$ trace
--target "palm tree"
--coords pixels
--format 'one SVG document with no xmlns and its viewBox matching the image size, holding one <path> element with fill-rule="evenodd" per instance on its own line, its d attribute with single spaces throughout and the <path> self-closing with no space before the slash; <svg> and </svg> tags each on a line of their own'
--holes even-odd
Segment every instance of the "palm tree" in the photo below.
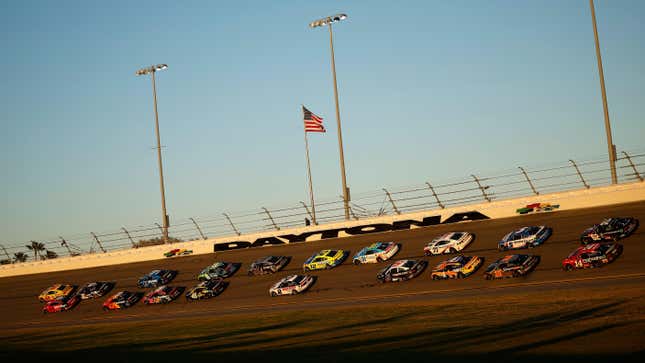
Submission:
<svg viewBox="0 0 645 363">
<path fill-rule="evenodd" d="M 14 253 L 14 262 L 24 262 L 27 260 L 28 256 L 26 253 L 22 252 L 16 252 L 18 253 Z"/>
<path fill-rule="evenodd" d="M 45 247 L 44 243 L 42 243 L 32 240 L 30 245 L 26 245 L 26 247 L 30 250 L 34 252 L 34 261 L 38 261 L 39 259 L 40 252 L 45 251 Z"/>
</svg>

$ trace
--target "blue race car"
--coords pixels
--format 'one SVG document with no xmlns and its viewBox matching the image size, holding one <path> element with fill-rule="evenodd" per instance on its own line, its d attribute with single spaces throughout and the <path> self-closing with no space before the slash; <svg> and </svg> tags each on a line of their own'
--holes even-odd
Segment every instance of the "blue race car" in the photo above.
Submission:
<svg viewBox="0 0 645 363">
<path fill-rule="evenodd" d="M 375 263 L 384 261 L 392 257 L 398 252 L 400 248 L 399 244 L 392 242 L 378 242 L 370 245 L 364 248 L 357 253 L 353 258 L 353 263 L 357 265 L 364 263 Z"/>
<path fill-rule="evenodd" d="M 498 250 L 503 251 L 513 249 L 519 249 L 535 247 L 540 245 L 550 237 L 552 233 L 552 228 L 545 226 L 529 226 L 527 227 L 523 227 L 509 233 L 502 238 L 498 245 Z"/>
<path fill-rule="evenodd" d="M 168 283 L 172 280 L 177 276 L 178 271 L 172 270 L 162 270 L 158 269 L 152 271 L 138 280 L 137 286 L 141 288 L 157 287 Z"/>
</svg>

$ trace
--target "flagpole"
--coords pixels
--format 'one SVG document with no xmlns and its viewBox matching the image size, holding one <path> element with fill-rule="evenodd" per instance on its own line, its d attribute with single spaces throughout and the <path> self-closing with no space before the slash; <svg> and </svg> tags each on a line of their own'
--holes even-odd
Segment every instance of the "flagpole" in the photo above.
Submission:
<svg viewBox="0 0 645 363">
<path fill-rule="evenodd" d="M 310 165 L 309 150 L 307 134 L 307 132 L 305 129 L 304 134 L 306 150 L 307 165 L 308 173 L 309 188 L 311 205 L 312 207 L 312 217 L 313 221 L 312 221 L 314 225 L 317 225 L 315 207 L 314 197 L 313 193 L 312 178 Z M 303 109 L 303 113 L 304 115 L 304 111 Z"/>
</svg>

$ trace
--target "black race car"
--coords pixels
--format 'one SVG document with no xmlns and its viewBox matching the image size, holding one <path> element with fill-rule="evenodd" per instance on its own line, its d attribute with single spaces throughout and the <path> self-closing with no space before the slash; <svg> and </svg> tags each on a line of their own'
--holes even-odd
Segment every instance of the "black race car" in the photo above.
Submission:
<svg viewBox="0 0 645 363">
<path fill-rule="evenodd" d="M 90 282 L 81 287 L 76 294 L 83 300 L 100 297 L 104 295 L 114 288 L 115 282 L 96 281 L 94 282 Z"/>
<path fill-rule="evenodd" d="M 290 256 L 268 256 L 261 258 L 252 263 L 248 271 L 248 275 L 260 275 L 265 274 L 274 273 L 280 270 L 290 262 L 291 258 Z"/>
<path fill-rule="evenodd" d="M 380 282 L 393 282 L 409 280 L 421 274 L 428 264 L 428 261 L 422 260 L 405 259 L 403 260 L 399 260 L 380 271 L 377 275 L 377 280 Z"/>
<path fill-rule="evenodd" d="M 581 234 L 580 238 L 581 244 L 586 244 L 595 242 L 614 241 L 624 238 L 632 234 L 637 228 L 639 224 L 638 219 L 631 217 L 616 217 L 612 218 L 608 218 L 597 224 L 587 229 Z"/>
<path fill-rule="evenodd" d="M 228 286 L 228 282 L 225 281 L 221 278 L 212 278 L 214 279 L 207 280 L 200 283 L 196 286 L 190 289 L 185 295 L 187 300 L 195 300 L 206 299 L 214 297 L 218 295 Z"/>
</svg>

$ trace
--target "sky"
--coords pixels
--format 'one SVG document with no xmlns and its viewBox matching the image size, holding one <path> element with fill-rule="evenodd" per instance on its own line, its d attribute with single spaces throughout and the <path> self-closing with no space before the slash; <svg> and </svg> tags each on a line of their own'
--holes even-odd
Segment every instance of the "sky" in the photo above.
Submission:
<svg viewBox="0 0 645 363">
<path fill-rule="evenodd" d="M 15 1 L 0 1 L 0 78 L 0 132 L 1 245 L 24 245 L 30 240 L 51 240 L 60 235 L 116 230 L 125 225 L 149 225 L 160 220 L 160 197 L 151 76 L 135 76 L 136 69 L 165 62 L 169 68 L 155 74 L 167 207 L 171 220 L 219 215 L 223 212 L 285 206 L 308 198 L 301 104 L 323 118 L 328 133 L 308 135 L 316 199 L 332 199 L 342 194 L 328 28 L 309 28 L 310 21 L 342 12 L 349 18 L 333 25 L 334 45 L 347 182 L 353 193 L 504 170 L 520 165 L 546 165 L 573 159 L 607 158 L 607 147 L 589 1 L 532 0 L 446 1 L 190 1 Z M 645 82 L 645 1 L 595 0 L 595 5 L 613 136 L 618 150 L 643 150 L 645 102 L 642 86 Z"/>
</svg>

